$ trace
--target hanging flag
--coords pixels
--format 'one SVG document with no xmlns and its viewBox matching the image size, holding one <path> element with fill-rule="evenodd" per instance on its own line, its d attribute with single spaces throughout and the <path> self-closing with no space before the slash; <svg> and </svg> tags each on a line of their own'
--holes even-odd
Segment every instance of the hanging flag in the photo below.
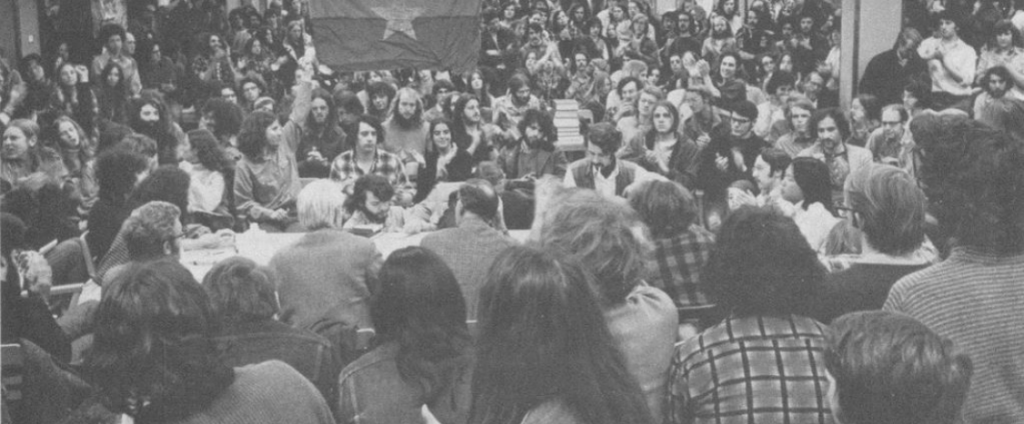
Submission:
<svg viewBox="0 0 1024 424">
<path fill-rule="evenodd" d="M 405 68 L 451 70 L 463 73 L 476 67 L 480 46 L 480 0 L 309 0 L 314 35 L 314 43 L 319 61 L 335 68 L 347 71 L 383 70 Z"/>
</svg>

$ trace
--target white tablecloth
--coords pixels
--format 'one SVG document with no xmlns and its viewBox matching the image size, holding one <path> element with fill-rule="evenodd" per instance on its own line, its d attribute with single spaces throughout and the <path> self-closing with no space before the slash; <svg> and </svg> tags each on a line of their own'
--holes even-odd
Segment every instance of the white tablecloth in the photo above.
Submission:
<svg viewBox="0 0 1024 424">
<path fill-rule="evenodd" d="M 192 272 L 196 279 L 201 282 L 206 273 L 217 263 L 224 259 L 237 255 L 251 259 L 261 265 L 268 265 L 271 259 L 277 252 L 285 247 L 293 244 L 302 237 L 305 233 L 281 233 L 247 232 L 236 235 L 236 244 L 235 248 L 183 252 L 181 256 L 181 263 Z M 384 233 L 371 238 L 379 251 L 386 258 L 393 252 L 404 247 L 417 246 L 428 233 L 422 233 L 411 235 L 400 233 Z M 526 240 L 529 230 L 510 231 L 510 236 L 521 242 Z"/>
</svg>

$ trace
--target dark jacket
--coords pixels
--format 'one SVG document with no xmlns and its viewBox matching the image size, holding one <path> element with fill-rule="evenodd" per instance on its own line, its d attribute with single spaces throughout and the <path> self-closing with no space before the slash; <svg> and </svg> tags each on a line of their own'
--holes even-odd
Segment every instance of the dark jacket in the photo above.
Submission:
<svg viewBox="0 0 1024 424">
<path fill-rule="evenodd" d="M 927 62 L 920 58 L 914 50 L 910 52 L 905 66 L 900 65 L 896 50 L 892 49 L 881 53 L 873 57 L 869 62 L 860 81 L 857 92 L 871 94 L 878 97 L 882 104 L 901 103 L 904 89 L 907 83 L 913 79 L 925 82 L 927 86 L 931 86 Z"/>
</svg>

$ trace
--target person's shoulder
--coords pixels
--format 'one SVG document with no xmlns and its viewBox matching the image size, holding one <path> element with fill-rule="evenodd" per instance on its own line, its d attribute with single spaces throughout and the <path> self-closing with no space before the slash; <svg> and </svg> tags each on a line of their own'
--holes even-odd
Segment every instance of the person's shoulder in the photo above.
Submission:
<svg viewBox="0 0 1024 424">
<path fill-rule="evenodd" d="M 551 400 L 540 405 L 529 411 L 523 419 L 521 424 L 583 424 L 584 422 L 570 407 L 560 400 Z"/>
<path fill-rule="evenodd" d="M 570 163 L 568 167 L 570 170 L 574 170 L 578 168 L 584 168 L 589 165 L 587 164 L 591 161 L 586 158 L 582 158 L 574 161 Z"/>
<path fill-rule="evenodd" d="M 397 345 L 393 343 L 386 343 L 375 348 L 350 363 L 340 372 L 338 381 L 344 384 L 345 381 L 355 378 L 361 375 L 370 374 L 379 371 L 383 368 L 394 363 L 397 353 Z"/>
</svg>

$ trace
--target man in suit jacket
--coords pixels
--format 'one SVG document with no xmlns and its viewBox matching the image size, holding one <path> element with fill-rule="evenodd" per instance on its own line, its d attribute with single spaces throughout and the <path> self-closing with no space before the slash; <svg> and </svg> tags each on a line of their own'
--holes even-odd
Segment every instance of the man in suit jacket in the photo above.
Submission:
<svg viewBox="0 0 1024 424">
<path fill-rule="evenodd" d="M 467 309 L 467 320 L 476 321 L 479 293 L 485 281 L 487 273 L 495 257 L 507 248 L 515 244 L 515 241 L 495 228 L 494 224 L 498 218 L 499 201 L 497 192 L 487 181 L 475 179 L 466 182 L 458 191 L 458 200 L 455 208 L 457 227 L 442 230 L 424 237 L 420 246 L 430 249 L 438 254 L 453 271 L 465 297 Z"/>
</svg>

